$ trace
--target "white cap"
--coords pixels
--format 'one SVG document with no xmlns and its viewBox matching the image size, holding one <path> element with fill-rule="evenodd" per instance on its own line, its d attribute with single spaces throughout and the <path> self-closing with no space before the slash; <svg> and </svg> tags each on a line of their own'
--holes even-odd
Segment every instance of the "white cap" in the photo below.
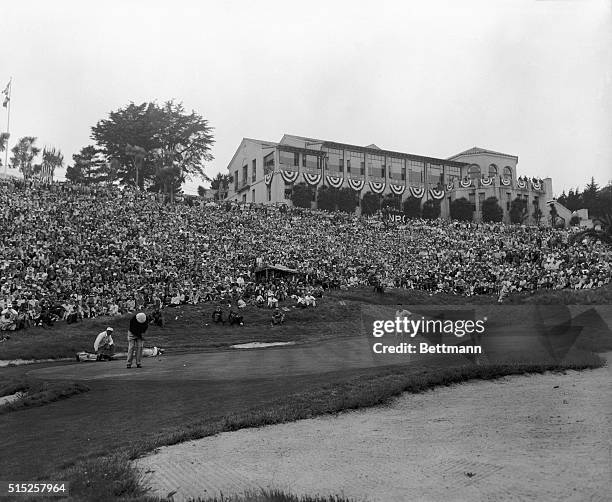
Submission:
<svg viewBox="0 0 612 502">
<path fill-rule="evenodd" d="M 136 315 L 136 319 L 139 323 L 143 323 L 146 322 L 146 316 L 145 314 L 141 312 Z"/>
<path fill-rule="evenodd" d="M 106 330 L 107 331 L 113 331 L 115 330 L 111 327 L 107 327 Z"/>
</svg>

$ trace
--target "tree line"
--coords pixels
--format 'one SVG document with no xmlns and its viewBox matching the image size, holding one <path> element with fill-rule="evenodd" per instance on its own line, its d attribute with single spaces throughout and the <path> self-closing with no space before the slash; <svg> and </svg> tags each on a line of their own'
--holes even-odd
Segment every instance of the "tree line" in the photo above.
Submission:
<svg viewBox="0 0 612 502">
<path fill-rule="evenodd" d="M 33 136 L 26 136 L 19 139 L 15 145 L 10 150 L 11 154 L 9 167 L 16 169 L 23 175 L 24 179 L 43 178 L 52 180 L 56 169 L 64 166 L 64 157 L 61 150 L 51 147 L 43 147 L 40 162 L 37 157 L 41 154 L 41 149 L 37 144 L 37 138 Z M 0 156 L 2 157 L 1 153 L 6 151 L 10 137 L 8 133 L 0 133 Z M 1 158 L 0 159 L 0 166 L 4 165 Z"/>
<path fill-rule="evenodd" d="M 194 111 L 186 112 L 182 104 L 171 100 L 160 105 L 154 102 L 146 102 L 138 105 L 133 103 L 110 113 L 108 118 L 100 120 L 91 129 L 92 144 L 84 147 L 72 157 L 72 162 L 66 169 L 66 179 L 74 183 L 87 184 L 106 182 L 133 186 L 142 190 L 169 193 L 171 197 L 180 190 L 180 186 L 187 178 L 196 177 L 207 179 L 204 170 L 204 163 L 214 159 L 210 150 L 214 142 L 213 129 L 205 119 Z M 12 149 L 11 166 L 19 170 L 26 179 L 37 177 L 53 177 L 57 168 L 64 167 L 64 158 L 60 150 L 45 147 L 42 151 L 42 161 L 37 164 L 37 158 L 41 151 L 35 136 L 21 137 Z M 2 133 L 0 137 L 0 153 L 8 147 L 8 134 Z"/>
<path fill-rule="evenodd" d="M 187 178 L 207 178 L 204 171 L 205 162 L 212 160 L 211 148 L 214 142 L 213 130 L 208 121 L 194 111 L 186 112 L 182 104 L 170 100 L 159 106 L 156 102 L 146 102 L 138 105 L 133 103 L 110 113 L 108 118 L 101 120 L 92 127 L 91 138 L 95 144 L 83 147 L 79 153 L 73 155 L 73 164 L 67 167 L 66 178 L 71 181 L 84 184 L 104 182 L 117 182 L 144 190 L 167 193 L 173 198 Z"/>
</svg>

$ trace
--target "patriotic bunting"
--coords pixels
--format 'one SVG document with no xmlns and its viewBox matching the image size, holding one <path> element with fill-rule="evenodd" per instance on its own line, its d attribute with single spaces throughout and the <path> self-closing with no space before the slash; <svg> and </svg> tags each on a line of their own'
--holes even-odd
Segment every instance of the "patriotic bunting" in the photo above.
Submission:
<svg viewBox="0 0 612 502">
<path fill-rule="evenodd" d="M 373 192 L 377 194 L 381 194 L 384 190 L 385 188 L 385 183 L 383 182 L 376 182 L 370 181 L 369 184 L 372 191 Z"/>
<path fill-rule="evenodd" d="M 472 180 L 468 178 L 465 178 L 460 181 L 460 186 L 463 188 L 467 188 L 471 186 L 472 186 Z"/>
<path fill-rule="evenodd" d="M 341 187 L 343 183 L 344 179 L 341 177 L 331 176 L 327 175 L 329 176 L 326 176 L 326 180 L 329 186 L 330 186 L 337 189 Z"/>
<path fill-rule="evenodd" d="M 443 190 L 439 190 L 434 188 L 430 188 L 429 191 L 430 194 L 433 199 L 439 200 L 443 198 L 444 196 L 444 192 Z"/>
<path fill-rule="evenodd" d="M 532 188 L 535 190 L 542 190 L 542 186 L 540 182 L 541 181 L 536 180 L 532 180 Z"/>
<path fill-rule="evenodd" d="M 402 195 L 405 191 L 406 187 L 403 185 L 401 185 L 389 184 L 389 187 L 392 193 L 399 196 Z"/>
<path fill-rule="evenodd" d="M 303 178 L 308 185 L 315 186 L 321 181 L 322 175 L 320 174 L 316 174 L 302 173 Z"/>
<path fill-rule="evenodd" d="M 414 187 L 410 186 L 409 189 L 412 196 L 419 199 L 423 197 L 424 193 L 424 188 L 422 187 Z"/>
<path fill-rule="evenodd" d="M 527 187 L 527 183 L 525 180 L 519 179 L 517 181 L 517 187 L 521 189 L 526 189 Z"/>
<path fill-rule="evenodd" d="M 493 179 L 489 177 L 482 177 L 480 181 L 481 185 L 482 186 L 487 187 L 492 185 L 492 183 Z"/>
<path fill-rule="evenodd" d="M 506 186 L 510 186 L 511 184 L 511 180 L 508 178 L 501 177 L 500 180 L 502 185 Z"/>
<path fill-rule="evenodd" d="M 449 191 L 453 190 L 454 188 L 454 182 L 450 182 L 446 184 L 446 190 Z"/>
<path fill-rule="evenodd" d="M 272 181 L 274 172 L 273 171 L 266 174 L 265 173 L 264 180 L 266 185 L 270 185 Z"/>
<path fill-rule="evenodd" d="M 364 188 L 365 182 L 363 179 L 353 179 L 349 178 L 348 181 L 349 186 L 354 190 L 359 192 L 360 191 Z"/>
<path fill-rule="evenodd" d="M 290 184 L 294 183 L 297 179 L 299 175 L 299 173 L 290 171 L 281 170 L 281 175 L 283 179 L 285 182 Z"/>
</svg>

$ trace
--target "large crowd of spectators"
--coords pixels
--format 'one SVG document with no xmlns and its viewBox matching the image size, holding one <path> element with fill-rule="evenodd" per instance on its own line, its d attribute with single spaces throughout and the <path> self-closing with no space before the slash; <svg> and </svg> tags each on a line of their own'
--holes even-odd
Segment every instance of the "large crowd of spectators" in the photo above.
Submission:
<svg viewBox="0 0 612 502">
<path fill-rule="evenodd" d="M 327 289 L 379 285 L 469 296 L 563 288 L 583 289 L 599 287 L 610 281 L 610 251 L 602 244 L 590 241 L 570 243 L 568 230 L 497 224 L 478 225 L 438 220 L 413 220 L 403 227 L 390 226 L 378 220 L 337 213 L 231 204 L 164 203 L 156 194 L 130 191 L 111 186 L 86 187 L 57 184 L 46 186 L 16 181 L 2 181 L 0 191 L 0 329 L 12 329 L 62 318 L 70 322 L 87 317 L 120 315 L 146 308 L 160 309 L 170 305 L 225 301 L 241 307 L 251 304 L 275 308 L 284 302 L 311 303 Z M 281 278 L 256 280 L 256 271 L 265 265 L 279 264 L 299 272 Z"/>
</svg>

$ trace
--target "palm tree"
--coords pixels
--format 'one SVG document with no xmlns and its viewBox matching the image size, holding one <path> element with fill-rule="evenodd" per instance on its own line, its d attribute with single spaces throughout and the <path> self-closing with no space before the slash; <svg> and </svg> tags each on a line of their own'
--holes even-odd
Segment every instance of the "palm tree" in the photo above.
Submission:
<svg viewBox="0 0 612 502">
<path fill-rule="evenodd" d="M 18 142 L 11 150 L 13 154 L 11 161 L 14 167 L 19 169 L 25 179 L 31 178 L 33 174 L 33 167 L 32 162 L 40 152 L 40 149 L 35 144 L 37 137 L 21 137 Z"/>
<path fill-rule="evenodd" d="M 43 150 L 42 157 L 41 173 L 43 178 L 53 181 L 54 173 L 56 168 L 63 166 L 64 161 L 64 157 L 60 150 L 56 150 L 55 148 L 47 149 L 46 146 Z"/>
</svg>

